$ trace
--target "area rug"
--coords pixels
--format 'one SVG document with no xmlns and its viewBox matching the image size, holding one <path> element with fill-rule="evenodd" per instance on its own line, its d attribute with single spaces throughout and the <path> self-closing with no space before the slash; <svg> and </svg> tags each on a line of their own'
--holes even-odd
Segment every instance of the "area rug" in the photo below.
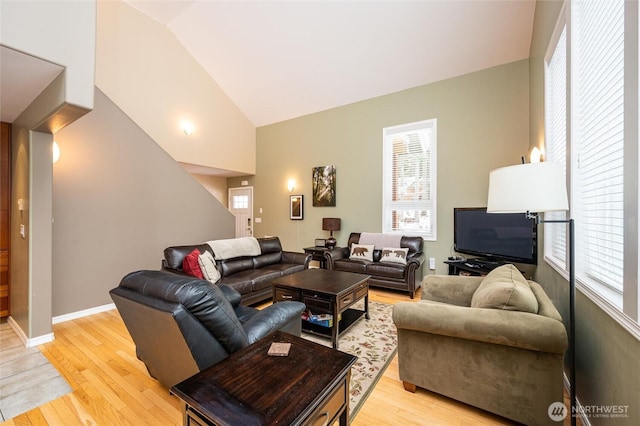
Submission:
<svg viewBox="0 0 640 426">
<path fill-rule="evenodd" d="M 376 302 L 369 302 L 369 308 L 370 320 L 361 319 L 339 338 L 339 350 L 357 356 L 358 360 L 352 367 L 350 385 L 350 419 L 353 419 L 397 352 L 397 331 L 392 319 L 393 305 Z M 326 346 L 331 346 L 331 339 L 303 332 L 302 336 L 307 339 Z M 363 301 L 353 307 L 363 310 Z"/>
<path fill-rule="evenodd" d="M 25 348 L 22 342 L 7 323 L 1 323 L 0 328 L 0 422 L 5 421 L 68 393 L 72 390 L 66 381 L 40 351 L 37 347 Z"/>
</svg>

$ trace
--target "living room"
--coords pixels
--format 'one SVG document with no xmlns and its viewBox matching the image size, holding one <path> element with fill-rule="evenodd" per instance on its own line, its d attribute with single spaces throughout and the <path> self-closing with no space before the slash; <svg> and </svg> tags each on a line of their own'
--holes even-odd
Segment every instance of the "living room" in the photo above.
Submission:
<svg viewBox="0 0 640 426">
<path fill-rule="evenodd" d="M 454 207 L 485 206 L 489 170 L 516 163 L 544 138 L 543 59 L 562 4 L 558 2 L 538 2 L 529 57 L 480 71 L 283 122 L 254 128 L 226 99 L 218 100 L 221 105 L 204 107 L 223 112 L 210 117 L 211 126 L 224 130 L 223 142 L 216 146 L 216 167 L 240 171 L 234 178 L 197 177 L 218 192 L 220 203 L 174 160 L 176 150 L 182 163 L 198 164 L 198 148 L 185 148 L 191 141 L 170 133 L 174 123 L 155 123 L 144 114 L 171 97 L 156 85 L 143 85 L 146 67 L 178 66 L 196 86 L 200 81 L 194 64 L 178 61 L 177 48 L 157 50 L 160 43 L 177 43 L 166 36 L 148 38 L 127 50 L 132 35 L 143 26 L 156 36 L 162 27 L 120 2 L 98 2 L 95 92 L 93 111 L 56 134 L 62 158 L 53 168 L 51 182 L 53 206 L 52 269 L 48 290 L 39 291 L 46 276 L 16 284 L 16 318 L 30 340 L 51 333 L 51 319 L 64 320 L 66 316 L 111 304 L 108 293 L 127 272 L 136 269 L 158 269 L 164 246 L 233 237 L 233 219 L 226 210 L 226 190 L 247 181 L 254 190 L 254 209 L 262 220 L 254 226 L 255 235 L 278 235 L 286 248 L 299 251 L 326 233 L 321 228 L 322 216 L 342 217 L 342 230 L 335 235 L 343 245 L 351 231 L 379 230 L 382 128 L 429 118 L 438 118 L 438 240 L 424 242 L 427 255 L 436 259 L 436 273 L 447 273 L 443 261 L 451 254 Z M 628 405 L 638 419 L 636 401 L 640 400 L 637 338 L 582 293 L 578 293 L 577 309 L 579 353 L 578 360 L 579 397 L 584 405 Z M 311 168 L 326 165 L 337 166 L 337 207 L 313 208 L 310 203 Z M 566 281 L 542 260 L 533 273 L 565 317 L 566 313 Z M 303 221 L 290 221 L 288 179 L 296 180 L 294 193 L 306 195 Z M 124 34 L 120 45 L 105 44 L 105 35 L 116 27 Z M 158 78 L 169 91 L 173 68 Z M 39 296 L 32 301 L 22 300 L 19 290 Z M 200 101 L 193 90 L 179 96 Z M 216 90 L 211 82 L 201 84 L 209 94 Z M 130 54 L 140 48 L 144 56 Z M 158 51 L 168 57 L 159 62 Z"/>
</svg>

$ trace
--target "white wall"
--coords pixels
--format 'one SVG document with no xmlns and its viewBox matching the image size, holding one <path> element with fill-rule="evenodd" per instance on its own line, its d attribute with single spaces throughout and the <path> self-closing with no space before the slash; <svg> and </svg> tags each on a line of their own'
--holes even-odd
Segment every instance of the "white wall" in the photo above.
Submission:
<svg viewBox="0 0 640 426">
<path fill-rule="evenodd" d="M 72 1 L 29 1 L 3 0 L 0 4 L 0 43 L 6 46 L 65 67 L 65 102 L 86 109 L 91 109 L 93 104 L 95 65 L 96 4 L 94 0 Z"/>
<path fill-rule="evenodd" d="M 117 286 L 122 277 L 131 271 L 145 269 L 160 270 L 164 247 L 174 245 L 199 244 L 209 240 L 234 237 L 235 220 L 233 215 L 149 137 L 107 97 L 96 89 L 94 110 L 56 134 L 61 153 L 60 159 L 53 167 L 53 315 L 58 316 L 112 303 L 108 291 Z"/>
<path fill-rule="evenodd" d="M 161 24 L 121 1 L 99 0 L 98 5 L 97 65 L 96 86 L 108 96 L 139 126 L 177 161 L 249 174 L 255 173 L 256 138 L 255 128 L 204 70 L 168 30 Z M 196 131 L 190 136 L 185 136 L 180 127 L 180 122 L 185 119 L 193 122 Z"/>
</svg>

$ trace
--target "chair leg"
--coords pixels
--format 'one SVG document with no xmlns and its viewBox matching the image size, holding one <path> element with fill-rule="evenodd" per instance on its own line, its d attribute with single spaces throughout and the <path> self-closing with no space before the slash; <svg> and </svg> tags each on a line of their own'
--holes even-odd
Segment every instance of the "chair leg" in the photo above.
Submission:
<svg viewBox="0 0 640 426">
<path fill-rule="evenodd" d="M 417 388 L 418 387 L 414 384 L 404 381 L 403 380 L 403 385 L 405 390 L 410 392 L 415 393 Z"/>
</svg>

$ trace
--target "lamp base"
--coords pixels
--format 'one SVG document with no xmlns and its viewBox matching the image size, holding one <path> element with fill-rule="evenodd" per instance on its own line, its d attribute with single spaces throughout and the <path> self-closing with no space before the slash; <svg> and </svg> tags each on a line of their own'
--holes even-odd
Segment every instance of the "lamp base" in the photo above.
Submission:
<svg viewBox="0 0 640 426">
<path fill-rule="evenodd" d="M 332 249 L 336 246 L 337 242 L 335 238 L 331 236 L 326 241 L 326 247 L 330 249 Z"/>
</svg>

